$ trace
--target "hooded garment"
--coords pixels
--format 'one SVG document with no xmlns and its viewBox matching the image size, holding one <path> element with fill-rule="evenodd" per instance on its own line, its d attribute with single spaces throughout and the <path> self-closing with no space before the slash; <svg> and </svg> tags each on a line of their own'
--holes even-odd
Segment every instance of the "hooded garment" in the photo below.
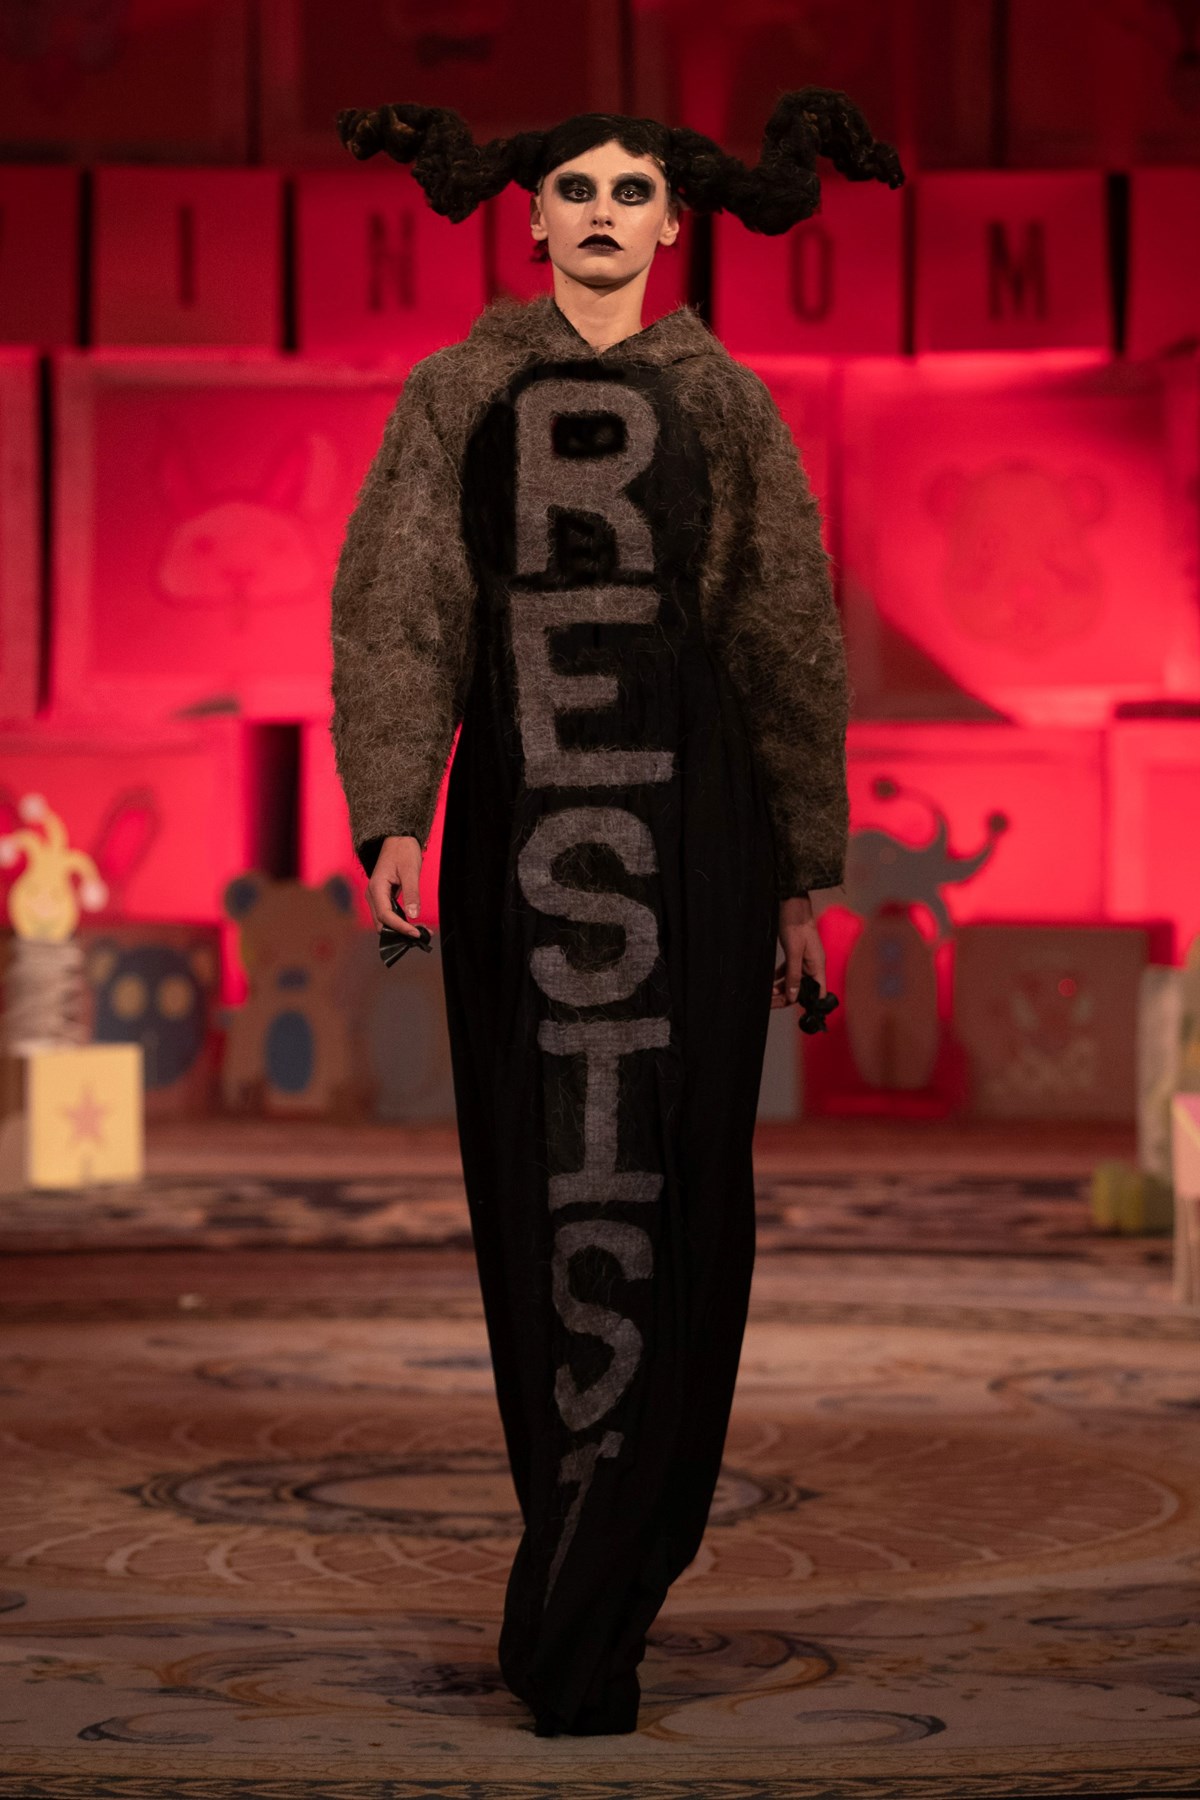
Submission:
<svg viewBox="0 0 1200 1800">
<path fill-rule="evenodd" d="M 355 842 L 368 870 L 381 836 L 410 833 L 426 843 L 454 730 L 462 722 L 447 792 L 438 894 L 443 975 L 463 1170 L 503 1432 L 524 1527 L 505 1593 L 499 1667 L 543 1734 L 630 1731 L 637 1724 L 640 1661 L 668 1588 L 697 1553 L 715 1494 L 747 1312 L 754 1253 L 753 1132 L 769 1014 L 780 897 L 841 881 L 846 826 L 844 657 L 815 505 L 790 435 L 760 379 L 734 361 L 686 307 L 598 353 L 549 298 L 487 308 L 467 339 L 416 365 L 393 412 L 349 523 L 333 595 L 335 745 Z"/>
<path fill-rule="evenodd" d="M 775 862 L 779 898 L 842 883 L 848 824 L 844 738 L 849 700 L 843 641 L 820 526 L 820 513 L 791 434 L 763 380 L 729 354 L 692 308 L 682 306 L 618 345 L 596 352 L 547 295 L 526 303 L 498 300 L 481 313 L 467 338 L 424 359 L 410 373 L 349 519 L 332 594 L 334 745 L 356 847 L 368 873 L 384 835 L 414 835 L 426 846 L 473 665 L 475 581 L 459 525 L 462 468 L 468 439 L 486 400 L 525 365 L 548 356 L 594 370 L 613 364 L 660 369 L 699 436 L 709 471 L 714 513 L 698 587 L 705 633 L 738 689 L 767 792 L 776 839 Z"/>
</svg>

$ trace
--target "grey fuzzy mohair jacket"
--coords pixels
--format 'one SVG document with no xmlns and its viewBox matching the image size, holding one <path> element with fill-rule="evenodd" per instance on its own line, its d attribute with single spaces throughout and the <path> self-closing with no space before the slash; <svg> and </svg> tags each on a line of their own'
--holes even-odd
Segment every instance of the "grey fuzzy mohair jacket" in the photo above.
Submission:
<svg viewBox="0 0 1200 1800">
<path fill-rule="evenodd" d="M 760 767 L 773 825 L 779 898 L 842 883 L 848 824 L 845 741 L 849 701 L 844 645 L 821 533 L 820 513 L 790 432 L 762 379 L 730 356 L 693 309 L 682 307 L 604 352 L 583 340 L 547 295 L 528 302 L 500 300 L 483 309 L 467 338 L 426 357 L 411 369 L 349 517 L 332 590 L 332 738 L 355 845 L 367 869 L 383 836 L 414 835 L 424 849 L 474 667 L 476 586 L 461 527 L 461 471 L 472 430 L 497 392 L 527 365 L 577 357 L 671 365 L 673 390 L 699 433 L 711 474 L 712 512 L 705 566 L 698 573 L 699 606 L 709 643 L 734 680 Z"/>
</svg>

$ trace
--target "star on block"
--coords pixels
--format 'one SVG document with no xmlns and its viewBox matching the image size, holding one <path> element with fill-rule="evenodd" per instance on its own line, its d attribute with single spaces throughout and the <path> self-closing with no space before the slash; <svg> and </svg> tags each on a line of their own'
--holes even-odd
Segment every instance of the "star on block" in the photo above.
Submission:
<svg viewBox="0 0 1200 1800">
<path fill-rule="evenodd" d="M 0 1186 L 6 1178 L 17 1186 L 60 1188 L 88 1186 L 98 1182 L 140 1180 L 144 1169 L 144 1051 L 139 1043 L 100 1043 L 77 1046 L 37 1047 L 21 1055 L 23 1080 L 12 1084 L 15 1092 L 23 1090 L 22 1129 L 13 1136 L 12 1168 L 6 1173 L 0 1165 Z"/>
<path fill-rule="evenodd" d="M 105 1141 L 102 1126 L 102 1118 L 112 1110 L 111 1106 L 102 1105 L 89 1088 L 84 1087 L 74 1105 L 60 1107 L 61 1113 L 71 1121 L 74 1127 L 74 1143 L 79 1144 L 89 1140 L 101 1145 Z"/>
</svg>

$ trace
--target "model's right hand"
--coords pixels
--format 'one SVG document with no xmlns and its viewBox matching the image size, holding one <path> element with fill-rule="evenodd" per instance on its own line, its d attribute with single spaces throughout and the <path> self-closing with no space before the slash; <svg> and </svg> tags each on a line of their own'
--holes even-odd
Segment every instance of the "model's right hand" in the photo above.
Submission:
<svg viewBox="0 0 1200 1800">
<path fill-rule="evenodd" d="M 408 912 L 414 918 L 420 914 L 419 880 L 422 855 L 418 838 L 410 836 L 388 836 L 384 840 L 368 884 L 368 901 L 376 927 L 388 926 L 411 936 L 419 935 L 417 926 L 409 922 L 394 904 L 398 887 Z"/>
</svg>

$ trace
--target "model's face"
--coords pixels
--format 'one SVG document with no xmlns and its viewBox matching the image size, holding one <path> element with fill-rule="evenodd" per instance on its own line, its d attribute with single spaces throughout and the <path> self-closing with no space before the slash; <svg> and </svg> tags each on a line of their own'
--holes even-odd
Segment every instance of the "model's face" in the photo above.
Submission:
<svg viewBox="0 0 1200 1800">
<path fill-rule="evenodd" d="M 613 140 L 594 148 L 550 171 L 531 200 L 531 229 L 534 240 L 546 241 L 551 262 L 563 273 L 589 286 L 606 289 L 622 285 L 647 270 L 658 246 L 673 244 L 679 232 L 678 208 L 670 201 L 665 175 L 653 158 L 632 155 Z"/>
</svg>

